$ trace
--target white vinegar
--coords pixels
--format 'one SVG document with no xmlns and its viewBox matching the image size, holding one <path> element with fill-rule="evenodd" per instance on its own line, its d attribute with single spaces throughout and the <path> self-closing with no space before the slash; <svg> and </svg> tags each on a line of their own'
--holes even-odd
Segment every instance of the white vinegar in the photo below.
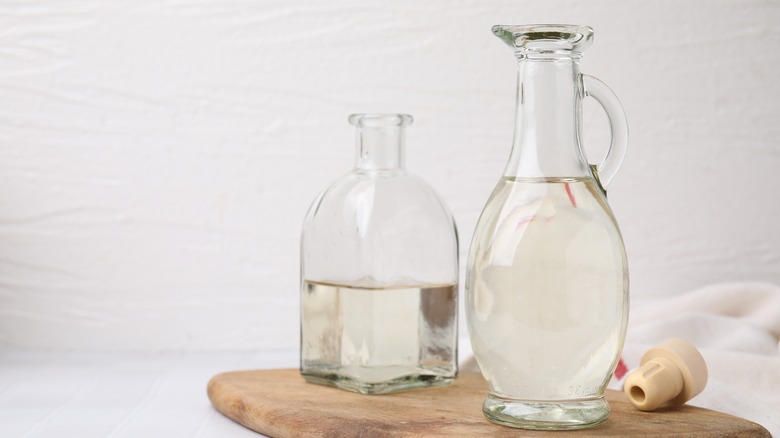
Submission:
<svg viewBox="0 0 780 438">
<path fill-rule="evenodd" d="M 417 387 L 449 384 L 456 375 L 456 361 L 457 323 L 456 319 L 457 287 L 453 284 L 417 285 L 383 288 L 363 287 L 311 281 L 304 281 L 302 297 L 301 334 L 301 372 L 307 380 L 365 393 L 380 393 Z"/>
<path fill-rule="evenodd" d="M 628 313 L 628 284 L 627 263 L 621 235 L 604 196 L 593 178 L 524 179 L 504 178 L 492 194 L 479 221 L 472 245 L 467 278 L 468 317 L 471 340 L 477 361 L 490 386 L 496 407 L 486 400 L 485 409 L 506 409 L 505 415 L 518 417 L 533 411 L 533 402 L 521 408 L 510 406 L 512 401 L 552 402 L 600 399 L 617 362 L 622 348 Z M 602 402 L 603 414 L 605 419 L 609 408 Z M 541 423 L 550 419 L 539 417 Z M 542 413 L 545 406 L 537 406 Z"/>
</svg>

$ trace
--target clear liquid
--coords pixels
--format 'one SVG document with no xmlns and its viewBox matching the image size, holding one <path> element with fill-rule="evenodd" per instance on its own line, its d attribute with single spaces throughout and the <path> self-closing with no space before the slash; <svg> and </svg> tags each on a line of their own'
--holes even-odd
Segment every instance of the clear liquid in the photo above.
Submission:
<svg viewBox="0 0 780 438">
<path fill-rule="evenodd" d="M 602 397 L 623 345 L 628 313 L 628 277 L 626 256 L 621 236 L 613 216 L 597 184 L 592 178 L 534 179 L 504 178 L 495 189 L 478 223 L 471 249 L 467 279 L 467 313 L 472 346 L 481 371 L 489 383 L 491 394 L 483 408 L 488 417 L 498 422 L 521 427 L 540 428 L 585 427 L 604 420 L 609 410 Z"/>
<path fill-rule="evenodd" d="M 456 374 L 457 310 L 457 287 L 453 284 L 420 285 L 388 288 L 373 288 L 304 281 L 301 303 L 301 373 L 309 381 L 364 393 L 383 393 L 406 389 L 451 383 Z"/>
</svg>

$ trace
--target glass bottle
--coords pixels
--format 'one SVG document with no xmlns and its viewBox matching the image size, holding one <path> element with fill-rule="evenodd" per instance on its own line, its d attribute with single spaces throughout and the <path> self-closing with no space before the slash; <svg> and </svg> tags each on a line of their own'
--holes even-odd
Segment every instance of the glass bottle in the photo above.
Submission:
<svg viewBox="0 0 780 438">
<path fill-rule="evenodd" d="M 404 128 L 412 123 L 412 116 L 400 114 L 356 114 L 348 118 L 357 129 L 357 155 L 354 169 L 336 181 L 313 202 L 304 222 L 301 245 L 301 373 L 307 381 L 367 394 L 376 394 L 421 387 L 450 384 L 456 376 L 458 252 L 457 230 L 449 209 L 428 184 L 404 168 Z"/>
<path fill-rule="evenodd" d="M 628 267 L 623 241 L 604 190 L 621 164 L 627 143 L 627 122 L 616 96 L 599 80 L 580 73 L 579 64 L 582 53 L 592 42 L 593 34 L 591 27 L 566 25 L 531 25 L 523 26 L 495 26 L 492 31 L 513 49 L 517 60 L 518 78 L 514 140 L 508 163 L 477 224 L 470 250 L 466 281 L 468 327 L 475 357 L 490 387 L 482 410 L 491 421 L 513 427 L 533 429 L 575 429 L 593 426 L 605 421 L 610 410 L 602 395 L 618 361 L 624 340 L 628 315 Z M 600 165 L 589 165 L 581 144 L 581 105 L 585 96 L 594 97 L 604 108 L 611 124 L 612 144 Z"/>
</svg>

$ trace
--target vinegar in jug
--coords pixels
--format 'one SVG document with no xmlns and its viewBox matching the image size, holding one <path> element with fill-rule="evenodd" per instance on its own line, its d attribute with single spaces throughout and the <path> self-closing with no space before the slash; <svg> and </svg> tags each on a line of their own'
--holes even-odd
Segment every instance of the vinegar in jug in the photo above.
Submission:
<svg viewBox="0 0 780 438">
<path fill-rule="evenodd" d="M 551 402 L 585 398 L 602 393 L 609 380 L 603 370 L 614 368 L 622 343 L 622 324 L 627 310 L 625 306 L 628 277 L 622 239 L 599 186 L 593 178 L 558 178 L 528 179 L 505 177 L 497 186 L 480 219 L 480 226 L 490 230 L 478 236 L 473 248 L 479 255 L 474 261 L 474 272 L 480 273 L 467 279 L 468 287 L 473 292 L 468 306 L 472 345 L 484 377 L 493 383 L 492 395 Z M 600 415 L 605 405 L 583 403 L 581 416 Z M 491 408 L 504 410 L 504 406 L 497 401 Z M 533 409 L 533 403 L 525 403 L 524 408 Z"/>
</svg>

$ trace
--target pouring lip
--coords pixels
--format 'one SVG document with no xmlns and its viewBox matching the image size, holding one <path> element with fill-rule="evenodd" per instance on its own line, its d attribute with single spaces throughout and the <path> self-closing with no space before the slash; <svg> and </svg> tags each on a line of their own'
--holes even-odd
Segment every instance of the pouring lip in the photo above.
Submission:
<svg viewBox="0 0 780 438">
<path fill-rule="evenodd" d="M 592 27 L 584 25 L 558 24 L 529 24 L 527 25 L 496 25 L 492 27 L 492 32 L 503 41 L 517 52 L 556 53 L 568 53 L 580 54 L 593 43 L 594 32 Z"/>
</svg>

